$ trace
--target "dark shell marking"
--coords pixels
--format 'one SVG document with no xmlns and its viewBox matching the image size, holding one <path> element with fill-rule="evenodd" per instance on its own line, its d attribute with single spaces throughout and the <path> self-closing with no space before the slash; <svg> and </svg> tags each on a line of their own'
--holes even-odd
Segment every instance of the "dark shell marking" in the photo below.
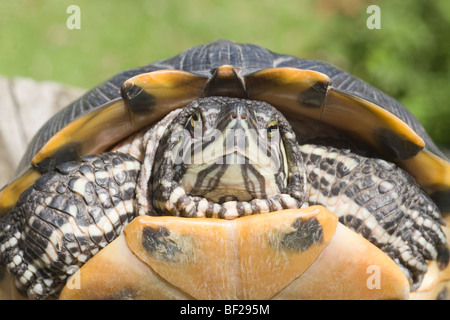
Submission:
<svg viewBox="0 0 450 320">
<path fill-rule="evenodd" d="M 172 263 L 178 262 L 177 256 L 183 254 L 183 249 L 176 243 L 178 242 L 171 239 L 171 231 L 166 228 L 162 227 L 154 228 L 148 227 L 144 227 L 142 231 L 142 245 L 149 254 L 155 259 L 161 261 Z"/>
<path fill-rule="evenodd" d="M 327 75 L 332 81 L 335 89 L 351 94 L 355 94 L 381 106 L 404 121 L 425 140 L 427 150 L 445 159 L 441 151 L 437 148 L 422 126 L 407 109 L 394 99 L 363 81 L 331 65 L 321 61 L 302 59 L 296 57 L 278 54 L 264 48 L 250 44 L 240 44 L 226 40 L 219 40 L 203 45 L 193 47 L 171 58 L 159 61 L 143 67 L 127 70 L 111 78 L 88 92 L 79 99 L 53 116 L 38 132 L 30 144 L 19 166 L 19 172 L 28 165 L 33 157 L 51 137 L 74 119 L 102 105 L 120 97 L 121 86 L 124 81 L 139 74 L 166 69 L 187 71 L 204 76 L 209 78 L 214 70 L 224 65 L 232 65 L 243 76 L 263 69 L 275 67 L 290 67 L 320 72 Z M 310 98 L 314 106 L 314 98 Z"/>
<path fill-rule="evenodd" d="M 323 231 L 321 226 L 318 220 L 314 217 L 307 219 L 297 218 L 292 224 L 292 230 L 282 235 L 280 240 L 275 247 L 279 249 L 287 250 L 297 252 L 304 252 L 308 250 L 312 245 L 321 243 L 323 240 Z"/>
</svg>

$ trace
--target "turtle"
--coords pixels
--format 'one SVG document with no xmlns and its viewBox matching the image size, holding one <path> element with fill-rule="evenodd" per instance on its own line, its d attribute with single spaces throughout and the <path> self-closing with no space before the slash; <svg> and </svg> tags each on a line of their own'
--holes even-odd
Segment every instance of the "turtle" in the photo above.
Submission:
<svg viewBox="0 0 450 320">
<path fill-rule="evenodd" d="M 16 298 L 47 299 L 447 299 L 450 279 L 448 229 L 450 182 L 450 164 L 419 122 L 402 104 L 369 84 L 328 63 L 275 53 L 260 46 L 225 40 L 218 40 L 190 48 L 171 58 L 122 72 L 94 88 L 53 116 L 34 136 L 18 166 L 17 177 L 0 191 L 0 262 L 9 278 L 11 295 Z"/>
</svg>

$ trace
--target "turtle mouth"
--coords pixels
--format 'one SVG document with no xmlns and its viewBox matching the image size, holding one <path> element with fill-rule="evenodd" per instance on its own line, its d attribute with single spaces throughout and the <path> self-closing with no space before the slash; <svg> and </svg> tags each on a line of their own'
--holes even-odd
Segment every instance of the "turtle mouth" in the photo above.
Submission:
<svg viewBox="0 0 450 320">
<path fill-rule="evenodd" d="M 154 131 L 160 131 L 160 136 L 153 139 L 158 145 L 147 149 L 147 164 L 142 165 L 148 173 L 139 179 L 141 187 L 138 187 L 138 203 L 143 204 L 141 214 L 232 219 L 248 215 L 299 208 L 305 203 L 305 176 L 302 160 L 294 133 L 286 119 L 273 107 L 263 102 L 223 97 L 209 97 L 194 101 L 169 119 L 165 121 L 164 128 L 155 128 Z M 172 133 L 177 132 L 192 132 L 195 127 L 194 116 L 196 121 L 202 117 L 204 132 L 211 132 L 211 127 L 222 129 L 219 138 L 213 143 L 200 144 L 197 150 L 207 151 L 212 148 L 225 145 L 226 129 L 239 127 L 247 138 L 241 147 L 222 149 L 206 161 L 176 161 L 181 146 L 192 145 L 194 151 L 187 153 L 191 158 L 197 156 L 195 143 L 190 140 L 187 142 Z M 255 145 L 256 135 L 249 134 L 250 124 L 269 126 L 276 115 L 280 138 L 278 144 L 265 143 L 263 147 Z M 270 149 L 266 156 L 256 156 Z M 256 117 L 252 112 L 254 108 L 257 113 Z M 215 120 L 207 120 L 210 115 Z M 141 201 L 142 196 L 147 199 Z"/>
<path fill-rule="evenodd" d="M 179 177 L 175 179 L 184 190 L 191 196 L 203 197 L 210 201 L 220 204 L 229 201 L 250 201 L 254 199 L 265 199 L 281 193 L 286 189 L 287 166 L 284 162 L 284 152 L 280 153 L 281 159 L 271 159 L 265 155 L 261 156 L 257 154 L 248 152 L 249 149 L 234 147 L 217 155 L 205 160 L 198 164 L 194 163 L 189 163 L 180 168 Z"/>
<path fill-rule="evenodd" d="M 262 173 L 259 166 L 235 151 L 227 155 L 228 163 L 223 159 L 222 163 L 205 163 L 186 168 L 180 181 L 171 183 L 172 190 L 165 201 L 154 200 L 154 204 L 162 213 L 190 217 L 199 217 L 233 219 L 243 216 L 295 208 L 300 207 L 302 201 L 284 192 L 286 188 L 284 181 L 276 181 L 274 174 L 270 172 Z M 157 184 L 155 190 L 164 187 Z M 281 178 L 277 180 L 285 180 Z"/>
<path fill-rule="evenodd" d="M 222 203 L 216 203 L 201 197 L 188 195 L 182 187 L 177 186 L 171 193 L 167 202 L 154 202 L 155 206 L 159 206 L 159 210 L 165 215 L 174 215 L 188 217 L 199 217 L 227 219 L 233 219 L 244 216 L 261 213 L 265 213 L 287 209 L 299 208 L 302 202 L 288 194 L 278 194 L 272 197 L 265 199 L 254 199 L 250 201 L 226 201 Z M 223 196 L 222 200 L 235 197 L 232 195 L 228 196 Z"/>
</svg>

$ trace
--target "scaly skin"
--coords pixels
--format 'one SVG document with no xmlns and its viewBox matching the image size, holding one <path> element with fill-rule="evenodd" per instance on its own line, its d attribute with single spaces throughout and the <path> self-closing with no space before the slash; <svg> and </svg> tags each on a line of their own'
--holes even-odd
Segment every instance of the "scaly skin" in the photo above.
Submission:
<svg viewBox="0 0 450 320">
<path fill-rule="evenodd" d="M 438 208 L 426 194 L 419 187 L 408 173 L 395 165 L 380 159 L 376 159 L 360 156 L 349 151 L 335 148 L 311 145 L 304 145 L 300 147 L 307 171 L 307 187 L 308 201 L 310 205 L 319 204 L 323 205 L 338 216 L 341 223 L 360 234 L 388 254 L 402 269 L 412 284 L 412 290 L 420 285 L 423 275 L 427 270 L 427 264 L 425 260 L 435 260 L 438 255 L 438 249 L 446 244 L 446 238 L 440 226 L 443 222 Z"/>
</svg>

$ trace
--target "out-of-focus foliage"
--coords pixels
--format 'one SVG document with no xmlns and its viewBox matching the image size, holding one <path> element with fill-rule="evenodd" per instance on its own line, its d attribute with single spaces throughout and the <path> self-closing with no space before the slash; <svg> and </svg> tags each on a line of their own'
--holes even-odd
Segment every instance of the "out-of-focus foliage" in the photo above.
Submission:
<svg viewBox="0 0 450 320">
<path fill-rule="evenodd" d="M 25 76 L 40 80 L 51 80 L 87 88 L 92 87 L 124 69 L 136 67 L 177 54 L 186 48 L 220 38 L 227 38 L 240 42 L 249 42 L 264 46 L 277 52 L 326 61 L 354 74 L 399 100 L 415 114 L 438 143 L 450 147 L 449 66 L 450 0 L 319 0 L 315 1 L 223 0 L 122 1 L 102 0 L 18 0 L 0 2 L 0 74 L 10 76 Z M 71 4 L 79 5 L 81 12 L 81 30 L 69 30 L 66 25 L 69 15 L 66 11 Z M 377 4 L 381 11 L 381 29 L 370 30 L 365 25 L 370 15 L 366 12 L 368 5 Z"/>
<path fill-rule="evenodd" d="M 369 31 L 363 26 L 352 29 L 355 25 L 353 19 L 355 12 L 347 14 L 342 11 L 333 14 L 332 23 L 333 27 L 329 30 L 331 38 L 337 39 L 331 42 L 324 55 L 330 60 L 330 54 L 338 54 L 347 70 L 372 84 L 400 101 L 417 116 L 430 134 L 438 143 L 450 146 L 450 39 L 450 1 L 420 1 L 407 1 L 375 2 L 381 8 L 381 29 Z M 324 7 L 334 1 L 322 1 Z M 344 29 L 348 32 L 347 36 L 343 36 Z"/>
</svg>

